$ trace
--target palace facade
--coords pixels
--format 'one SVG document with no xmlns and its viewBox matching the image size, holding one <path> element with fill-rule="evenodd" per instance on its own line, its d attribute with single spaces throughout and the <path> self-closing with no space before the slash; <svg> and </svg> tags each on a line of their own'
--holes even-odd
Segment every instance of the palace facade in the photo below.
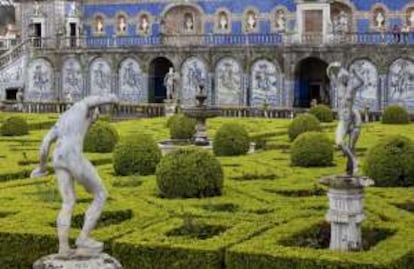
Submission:
<svg viewBox="0 0 414 269">
<path fill-rule="evenodd" d="M 205 84 L 211 104 L 228 107 L 260 107 L 266 105 L 277 108 L 308 107 L 313 99 L 335 108 L 338 94 L 326 74 L 327 64 L 337 60 L 347 68 L 359 73 L 364 79 L 364 85 L 358 90 L 358 106 L 378 112 L 389 104 L 398 103 L 414 111 L 414 2 L 409 0 L 259 0 L 222 1 L 112 0 L 65 1 L 61 0 L 29 1 L 15 1 L 15 34 L 10 41 L 3 37 L 2 45 L 7 46 L 7 52 L 0 56 L 0 88 L 3 101 L 15 99 L 17 89 L 23 89 L 25 101 L 44 102 L 75 100 L 93 94 L 116 93 L 125 103 L 161 103 L 167 97 L 163 79 L 171 67 L 179 76 L 178 94 L 182 105 L 193 105 L 198 85 Z"/>
</svg>

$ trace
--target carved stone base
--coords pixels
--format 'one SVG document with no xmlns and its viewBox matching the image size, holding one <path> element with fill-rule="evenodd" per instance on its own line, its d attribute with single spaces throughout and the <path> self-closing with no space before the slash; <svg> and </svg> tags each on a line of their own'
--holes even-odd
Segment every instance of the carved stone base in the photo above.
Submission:
<svg viewBox="0 0 414 269">
<path fill-rule="evenodd" d="M 81 269 L 122 269 L 121 264 L 116 260 L 107 254 L 103 253 L 95 257 L 76 257 L 68 259 L 61 258 L 56 254 L 51 255 L 43 257 L 34 263 L 33 269 Z"/>
<path fill-rule="evenodd" d="M 165 105 L 165 113 L 166 117 L 170 117 L 174 115 L 176 111 L 177 103 L 171 100 L 166 100 L 164 101 Z"/>
</svg>

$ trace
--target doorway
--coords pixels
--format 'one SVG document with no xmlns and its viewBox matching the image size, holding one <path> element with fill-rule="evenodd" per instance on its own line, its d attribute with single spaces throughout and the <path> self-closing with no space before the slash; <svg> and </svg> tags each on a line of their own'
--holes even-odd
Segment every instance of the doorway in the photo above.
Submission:
<svg viewBox="0 0 414 269">
<path fill-rule="evenodd" d="M 77 33 L 77 24 L 75 23 L 70 23 L 69 25 L 70 43 L 70 47 L 73 48 L 77 46 L 76 44 L 77 42 L 76 43 Z"/>
<path fill-rule="evenodd" d="M 166 88 L 164 84 L 164 79 L 166 75 L 169 71 L 169 69 L 173 67 L 173 65 L 171 61 L 164 57 L 160 57 L 153 60 L 150 65 L 149 72 L 149 103 L 163 103 L 167 96 L 166 92 Z"/>
<path fill-rule="evenodd" d="M 8 88 L 10 89 L 6 89 L 5 94 L 6 92 L 6 96 L 5 96 L 7 101 L 15 101 L 17 100 L 17 96 L 18 88 Z"/>
<path fill-rule="evenodd" d="M 41 41 L 42 35 L 42 24 L 40 23 L 35 23 L 33 24 L 34 30 L 34 46 L 37 47 L 41 47 L 42 45 L 42 39 Z"/>
<path fill-rule="evenodd" d="M 325 62 L 317 58 L 311 57 L 312 58 L 307 58 L 299 62 L 296 68 L 295 79 L 294 107 L 309 108 L 311 104 L 312 100 L 316 100 L 318 104 L 324 104 L 329 106 L 331 105 L 330 86 L 330 82 L 327 76 L 326 71 L 328 64 Z"/>
</svg>

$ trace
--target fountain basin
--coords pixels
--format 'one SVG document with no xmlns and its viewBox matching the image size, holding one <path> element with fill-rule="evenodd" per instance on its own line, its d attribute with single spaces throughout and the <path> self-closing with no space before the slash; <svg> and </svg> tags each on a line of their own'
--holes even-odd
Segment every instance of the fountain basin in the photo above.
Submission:
<svg viewBox="0 0 414 269">
<path fill-rule="evenodd" d="M 169 140 L 164 140 L 159 142 L 158 145 L 160 149 L 163 156 L 171 152 L 182 148 L 195 147 L 211 151 L 212 153 L 213 148 L 212 146 L 213 144 L 211 140 L 208 140 L 208 144 L 204 146 L 199 146 L 194 144 L 194 142 L 190 140 L 171 139 Z"/>
<path fill-rule="evenodd" d="M 191 118 L 203 118 L 203 119 L 216 117 L 221 115 L 221 109 L 216 107 L 198 106 L 196 107 L 184 108 L 183 111 L 185 115 Z"/>
</svg>

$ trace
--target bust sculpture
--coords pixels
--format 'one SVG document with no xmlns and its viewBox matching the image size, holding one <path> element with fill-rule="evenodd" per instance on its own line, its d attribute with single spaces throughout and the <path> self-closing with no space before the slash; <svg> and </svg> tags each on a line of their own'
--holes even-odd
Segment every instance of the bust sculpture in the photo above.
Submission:
<svg viewBox="0 0 414 269">
<path fill-rule="evenodd" d="M 339 94 L 338 115 L 339 120 L 336 132 L 336 138 L 335 140 L 336 144 L 342 151 L 347 158 L 347 166 L 346 171 L 349 176 L 354 176 L 358 170 L 358 165 L 355 151 L 355 147 L 360 134 L 360 130 L 362 122 L 361 116 L 359 110 L 355 106 L 355 102 L 357 91 L 363 84 L 363 80 L 359 74 L 354 69 L 352 74 L 342 67 L 339 62 L 334 62 L 328 66 L 327 72 L 328 76 L 336 87 Z"/>
<path fill-rule="evenodd" d="M 118 29 L 119 33 L 125 33 L 126 31 L 127 26 L 125 17 L 124 16 L 120 16 L 119 18 Z"/>
<path fill-rule="evenodd" d="M 39 1 L 35 1 L 34 3 L 33 12 L 35 16 L 39 16 L 41 12 L 40 11 L 41 7 Z"/>
<path fill-rule="evenodd" d="M 103 19 L 101 18 L 97 18 L 96 25 L 96 32 L 99 33 L 103 33 L 104 31 Z"/>
<path fill-rule="evenodd" d="M 375 25 L 379 28 L 380 28 L 384 25 L 385 19 L 384 15 L 383 15 L 382 11 L 379 11 L 376 16 L 376 21 L 377 25 Z"/>
<path fill-rule="evenodd" d="M 140 28 L 141 33 L 146 34 L 144 35 L 148 34 L 149 28 L 149 24 L 147 16 L 145 16 L 145 15 L 141 17 Z"/>
<path fill-rule="evenodd" d="M 276 20 L 277 24 L 277 29 L 278 31 L 282 31 L 282 32 L 286 30 L 286 19 L 285 14 L 283 10 L 279 10 L 281 11 L 278 11 L 277 22 Z"/>
<path fill-rule="evenodd" d="M 42 142 L 40 150 L 40 165 L 31 174 L 31 178 L 43 176 L 47 174 L 47 163 L 49 151 L 52 143 L 56 141 L 56 147 L 53 154 L 53 165 L 57 179 L 59 188 L 62 198 L 62 207 L 57 219 L 57 227 L 59 243 L 59 257 L 68 259 L 79 256 L 88 257 L 100 255 L 103 249 L 103 243 L 94 240 L 89 237 L 90 233 L 95 227 L 104 207 L 108 195 L 106 190 L 102 183 L 100 178 L 93 166 L 82 153 L 83 149 L 84 138 L 91 124 L 97 119 L 99 112 L 98 106 L 117 103 L 119 99 L 114 95 L 108 95 L 106 96 L 90 96 L 75 104 L 68 110 L 61 115 L 58 121 L 45 136 Z M 76 242 L 77 249 L 74 250 L 69 247 L 69 232 L 71 224 L 71 217 L 76 201 L 74 182 L 75 180 L 85 187 L 87 191 L 93 194 L 94 198 L 92 203 L 86 212 L 83 228 Z"/>
<path fill-rule="evenodd" d="M 189 32 L 193 31 L 194 27 L 193 18 L 191 14 L 186 14 L 185 18 L 185 22 L 184 25 L 185 31 Z"/>
</svg>

